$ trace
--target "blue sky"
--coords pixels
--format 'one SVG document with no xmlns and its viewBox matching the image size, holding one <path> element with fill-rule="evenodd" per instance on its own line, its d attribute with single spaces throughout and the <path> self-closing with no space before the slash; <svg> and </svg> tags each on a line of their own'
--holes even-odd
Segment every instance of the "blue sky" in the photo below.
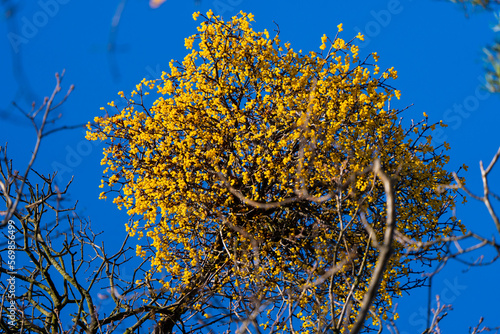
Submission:
<svg viewBox="0 0 500 334">
<path fill-rule="evenodd" d="M 403 94 L 398 107 L 413 106 L 404 114 L 407 120 L 420 120 L 425 111 L 432 122 L 442 120 L 450 126 L 436 136 L 435 143 L 447 142 L 451 145 L 449 169 L 456 170 L 464 163 L 471 168 L 464 174 L 471 189 L 480 194 L 482 190 L 478 164 L 481 159 L 488 164 L 500 145 L 498 135 L 500 96 L 484 91 L 482 48 L 493 42 L 496 36 L 490 27 L 496 23 L 493 14 L 484 12 L 473 13 L 467 18 L 461 7 L 444 1 L 385 0 L 377 1 L 320 1 L 202 0 L 198 5 L 192 0 L 169 0 L 157 9 L 151 9 L 146 0 L 130 0 L 126 3 L 116 35 L 116 52 L 111 57 L 107 49 L 112 18 L 120 1 L 41 0 L 37 1 L 10 1 L 17 4 L 18 12 L 12 20 L 3 19 L 0 28 L 0 144 L 8 143 L 10 156 L 19 170 L 28 162 L 34 142 L 34 131 L 29 121 L 10 105 L 13 100 L 28 110 L 33 99 L 38 103 L 53 91 L 55 72 L 66 71 L 62 90 L 75 83 L 76 89 L 60 111 L 59 125 L 83 124 L 102 114 L 99 108 L 109 101 L 118 99 L 117 91 L 131 91 L 142 78 L 159 78 L 171 59 L 181 59 L 185 56 L 184 38 L 194 34 L 198 22 L 193 21 L 191 15 L 194 11 L 206 12 L 210 8 L 227 18 L 242 10 L 255 14 L 254 30 L 272 30 L 279 24 L 282 41 L 289 41 L 295 49 L 319 51 L 321 35 L 335 36 L 338 24 L 343 23 L 342 37 L 349 40 L 360 32 L 366 35 L 365 42 L 360 45 L 363 53 L 379 52 L 381 69 L 394 66 L 400 77 L 394 84 Z M 58 170 L 60 183 L 66 183 L 74 173 L 75 181 L 71 188 L 71 198 L 79 201 L 79 214 L 92 218 L 92 225 L 114 235 L 125 234 L 124 225 L 128 217 L 110 202 L 97 200 L 102 169 L 100 164 L 102 145 L 85 142 L 83 130 L 76 129 L 53 135 L 44 142 L 34 169 L 45 174 Z M 441 323 L 445 332 L 464 332 L 484 315 L 486 325 L 497 326 L 500 263 L 463 272 L 467 267 L 452 262 L 434 278 L 432 294 L 441 294 L 443 302 L 453 304 L 454 309 Z M 398 301 L 401 318 L 398 325 L 402 333 L 416 333 L 424 330 L 428 289 L 421 289 Z M 470 199 L 466 206 L 457 206 L 457 214 L 471 230 L 480 232 L 487 237 L 497 234 L 484 206 Z M 21 64 L 25 77 L 21 82 L 13 64 Z M 492 175 L 490 183 L 493 189 L 497 188 L 500 172 Z M 18 24 L 16 37 L 9 33 L 13 20 Z M 112 70 L 111 63 L 118 71 Z"/>
</svg>

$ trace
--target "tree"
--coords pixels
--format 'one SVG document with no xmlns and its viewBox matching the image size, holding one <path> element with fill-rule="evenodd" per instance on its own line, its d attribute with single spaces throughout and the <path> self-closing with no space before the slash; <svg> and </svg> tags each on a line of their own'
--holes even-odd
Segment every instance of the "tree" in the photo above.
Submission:
<svg viewBox="0 0 500 334">
<path fill-rule="evenodd" d="M 1 265 L 0 269 L 2 293 L 0 327 L 4 333 L 134 333 L 141 329 L 153 328 L 155 316 L 169 314 L 171 305 L 164 297 L 161 288 L 153 278 L 141 286 L 135 285 L 135 280 L 144 276 L 149 259 L 134 263 L 135 255 L 128 236 L 116 252 L 110 253 L 104 242 L 99 242 L 99 233 L 94 233 L 89 220 L 82 219 L 78 214 L 75 206 L 66 207 L 64 202 L 70 183 L 62 190 L 55 182 L 55 174 L 44 175 L 33 170 L 32 166 L 38 154 L 41 143 L 52 133 L 69 128 L 65 126 L 48 130 L 46 125 L 53 120 L 53 111 L 64 103 L 73 89 L 73 85 L 58 103 L 56 97 L 61 90 L 62 75 L 56 75 L 57 83 L 53 93 L 45 99 L 42 105 L 25 114 L 34 124 L 36 131 L 36 144 L 30 161 L 24 173 L 19 172 L 8 156 L 6 146 L 0 148 L 0 196 L 7 209 L 0 213 L 3 217 L 0 225 L 6 238 L 0 243 Z M 148 302 L 143 301 L 147 294 Z M 125 276 L 127 266 L 129 275 Z M 107 305 L 101 305 L 105 299 Z"/>
<path fill-rule="evenodd" d="M 244 12 L 226 22 L 208 11 L 196 34 L 184 40 L 189 53 L 182 62 L 170 62 L 170 73 L 164 73 L 161 80 L 142 81 L 129 97 L 119 93 L 127 104 L 113 113 L 96 119 L 88 134 L 90 140 L 108 140 L 102 163 L 107 165 L 102 185 L 110 188 L 100 196 L 116 193 L 114 201 L 120 208 L 125 207 L 134 220 L 127 228 L 131 234 L 146 238 L 146 242 L 136 248 L 141 256 L 153 255 L 152 269 L 164 272 L 163 287 L 166 293 L 180 301 L 173 316 L 168 318 L 172 325 L 181 328 L 195 315 L 204 314 L 209 322 L 235 330 L 234 323 L 240 324 L 237 332 L 266 330 L 270 332 L 356 332 L 380 328 L 383 320 L 391 317 L 392 299 L 407 290 L 424 285 L 424 280 L 419 276 L 422 266 L 446 253 L 443 239 L 464 228 L 460 222 L 445 215 L 455 197 L 454 191 L 439 186 L 452 182 L 453 176 L 443 168 L 448 160 L 440 148 L 432 148 L 429 132 L 438 124 L 427 124 L 427 120 L 406 126 L 400 116 L 403 111 L 391 107 L 392 98 L 401 96 L 387 81 L 398 77 L 393 68 L 380 72 L 375 52 L 362 61 L 354 41 L 322 36 L 321 54 L 295 52 L 289 43 L 281 44 L 278 29 L 271 39 L 268 32 L 255 32 L 250 27 L 253 16 Z M 394 240 L 395 233 L 399 238 L 427 244 L 423 247 L 406 246 Z M 148 108 L 147 95 L 155 88 L 160 96 Z"/>
</svg>

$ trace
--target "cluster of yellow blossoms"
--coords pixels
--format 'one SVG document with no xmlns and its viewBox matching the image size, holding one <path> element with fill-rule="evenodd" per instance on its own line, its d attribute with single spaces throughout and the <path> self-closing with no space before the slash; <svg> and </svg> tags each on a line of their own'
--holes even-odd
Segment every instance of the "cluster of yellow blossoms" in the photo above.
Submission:
<svg viewBox="0 0 500 334">
<path fill-rule="evenodd" d="M 208 11 L 197 33 L 184 41 L 190 52 L 182 62 L 170 62 L 170 73 L 163 73 L 161 80 L 142 81 L 128 98 L 120 92 L 127 105 L 115 114 L 96 118 L 88 133 L 88 139 L 108 141 L 102 164 L 107 165 L 103 184 L 119 194 L 113 200 L 120 207 L 125 207 L 136 222 L 127 225 L 128 232 L 148 238 L 136 252 L 143 257 L 150 251 L 154 253 L 153 270 L 163 271 L 165 288 L 174 296 L 190 293 L 193 298 L 189 308 L 210 313 L 206 296 L 213 296 L 231 312 L 243 312 L 250 305 L 263 312 L 257 318 L 262 329 L 272 327 L 280 332 L 307 333 L 354 322 L 379 254 L 360 217 L 364 217 L 381 241 L 385 224 L 385 190 L 368 168 L 378 157 L 385 172 L 396 177 L 397 230 L 412 239 L 428 240 L 449 234 L 456 226 L 438 220 L 452 201 L 452 193 L 436 192 L 438 185 L 450 182 L 450 174 L 443 169 L 448 157 L 436 152 L 425 139 L 430 126 L 423 124 L 404 129 L 399 116 L 402 111 L 389 108 L 391 99 L 401 95 L 386 82 L 397 77 L 395 69 L 381 71 L 377 65 L 378 54 L 361 61 L 354 40 L 347 42 L 337 36 L 331 41 L 325 35 L 321 39 L 320 53 L 295 51 L 289 43 L 281 44 L 278 34 L 271 38 L 268 32 L 254 32 L 250 26 L 253 16 L 242 12 L 227 22 Z M 394 252 L 373 307 L 373 324 L 391 313 L 392 298 L 416 282 L 410 266 L 415 258 L 395 241 Z M 159 94 L 151 107 L 146 106 L 144 100 L 149 92 Z M 274 322 L 281 317 L 290 321 Z"/>
</svg>

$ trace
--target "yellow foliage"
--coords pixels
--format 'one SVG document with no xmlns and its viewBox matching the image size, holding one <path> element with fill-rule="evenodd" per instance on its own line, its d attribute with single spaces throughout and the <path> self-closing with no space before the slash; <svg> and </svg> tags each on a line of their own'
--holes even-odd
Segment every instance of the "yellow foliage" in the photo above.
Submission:
<svg viewBox="0 0 500 334">
<path fill-rule="evenodd" d="M 410 140 L 422 136 L 429 126 L 405 128 L 400 123 L 400 110 L 390 108 L 390 99 L 401 95 L 385 81 L 398 78 L 393 67 L 375 77 L 370 72 L 379 68 L 357 58 L 359 47 L 336 36 L 327 54 L 295 52 L 289 43 L 282 44 L 279 35 L 270 38 L 268 32 L 255 32 L 250 25 L 252 16 L 243 12 L 226 22 L 209 12 L 206 16 L 195 13 L 192 18 L 204 17 L 197 34 L 186 39 L 187 55 L 182 62 L 170 62 L 170 73 L 164 73 L 161 80 L 141 82 L 133 93 L 142 99 L 148 90 L 157 97 L 151 107 L 128 99 L 120 92 L 128 104 L 112 116 L 97 118 L 97 124 L 89 128 L 88 139 L 109 140 L 103 161 L 108 166 L 103 182 L 120 193 L 115 202 L 137 221 L 127 228 L 131 234 L 144 230 L 154 251 L 153 269 L 164 271 L 171 295 L 178 295 L 190 289 L 201 295 L 208 291 L 222 299 L 233 298 L 239 311 L 254 297 L 270 303 L 261 318 L 276 318 L 276 311 L 267 312 L 274 303 L 279 306 L 283 299 L 297 306 L 293 314 L 296 333 L 305 333 L 337 323 L 345 300 L 355 298 L 348 322 L 353 322 L 377 260 L 378 253 L 360 219 L 363 213 L 381 243 L 385 222 L 385 189 L 368 169 L 378 157 L 385 172 L 396 177 L 397 229 L 411 239 L 426 240 L 450 233 L 454 227 L 438 220 L 452 201 L 452 193 L 436 192 L 438 185 L 450 182 L 450 174 L 443 169 L 448 158 L 436 152 L 427 141 Z M 412 259 L 397 242 L 373 309 L 379 318 L 385 318 L 391 307 L 393 297 L 401 294 L 400 282 L 407 282 L 410 288 L 414 279 L 404 262 Z M 146 244 L 137 248 L 137 254 L 143 256 L 152 250 Z M 342 267 L 335 274 L 320 280 L 332 267 Z M 287 203 L 269 208 L 263 204 L 281 201 Z M 323 35 L 320 49 L 324 50 L 329 39 Z M 281 324 L 280 332 L 291 332 L 289 325 Z M 331 199 L 317 203 L 318 199 L 330 193 Z M 341 186 L 352 179 L 348 186 Z"/>
</svg>

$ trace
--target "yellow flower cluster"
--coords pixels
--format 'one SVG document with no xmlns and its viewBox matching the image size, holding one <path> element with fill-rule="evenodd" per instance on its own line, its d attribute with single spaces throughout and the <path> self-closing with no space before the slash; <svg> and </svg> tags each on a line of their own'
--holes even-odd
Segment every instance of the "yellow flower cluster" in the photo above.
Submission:
<svg viewBox="0 0 500 334">
<path fill-rule="evenodd" d="M 295 52 L 289 43 L 282 44 L 278 34 L 271 38 L 268 32 L 256 32 L 249 26 L 254 16 L 242 12 L 227 22 L 209 12 L 192 14 L 194 19 L 204 18 L 196 34 L 184 40 L 188 53 L 182 62 L 170 62 L 170 73 L 163 73 L 161 80 L 141 82 L 131 96 L 139 96 L 141 102 L 136 102 L 119 92 L 128 105 L 109 117 L 97 117 L 95 126 L 89 126 L 88 139 L 108 141 L 102 162 L 106 166 L 103 184 L 119 192 L 114 202 L 136 219 L 127 228 L 131 234 L 146 235 L 150 242 L 136 248 L 139 256 L 154 251 L 153 269 L 165 272 L 166 288 L 174 295 L 195 290 L 198 295 L 208 291 L 219 298 L 231 298 L 238 311 L 244 310 L 251 300 L 260 299 L 269 305 L 261 318 L 274 319 L 282 302 L 294 304 L 291 324 L 299 324 L 294 333 L 307 333 L 336 324 L 348 299 L 353 302 L 347 323 L 354 321 L 379 254 L 359 217 L 364 216 L 380 240 L 385 226 L 385 197 L 383 187 L 367 168 L 379 157 L 386 173 L 396 176 L 397 229 L 410 238 L 421 240 L 438 237 L 451 232 L 438 220 L 452 200 L 452 194 L 436 192 L 438 185 L 449 182 L 451 176 L 443 168 L 448 158 L 435 152 L 425 139 L 426 124 L 405 129 L 401 124 L 399 110 L 389 108 L 390 99 L 401 94 L 385 82 L 398 76 L 393 67 L 377 76 L 378 66 L 368 64 L 379 59 L 375 52 L 370 60 L 360 61 L 357 46 L 338 37 L 331 41 L 324 35 L 321 39 L 321 51 L 330 43 L 328 54 Z M 415 260 L 396 242 L 395 251 L 373 307 L 373 322 L 377 322 L 391 310 L 392 298 L 415 282 L 407 263 Z M 159 94 L 152 107 L 145 106 L 141 98 L 149 92 Z M 277 324 L 280 332 L 293 332 L 289 323 Z M 338 265 L 343 268 L 324 280 L 325 273 Z M 318 199 L 328 194 L 332 199 L 318 203 Z M 262 204 L 281 201 L 282 205 L 267 206 Z M 264 328 L 274 323 L 262 321 Z M 349 180 L 354 180 L 346 187 L 341 187 Z M 303 197 L 305 189 L 311 198 Z M 195 309 L 207 309 L 196 304 Z"/>
</svg>

